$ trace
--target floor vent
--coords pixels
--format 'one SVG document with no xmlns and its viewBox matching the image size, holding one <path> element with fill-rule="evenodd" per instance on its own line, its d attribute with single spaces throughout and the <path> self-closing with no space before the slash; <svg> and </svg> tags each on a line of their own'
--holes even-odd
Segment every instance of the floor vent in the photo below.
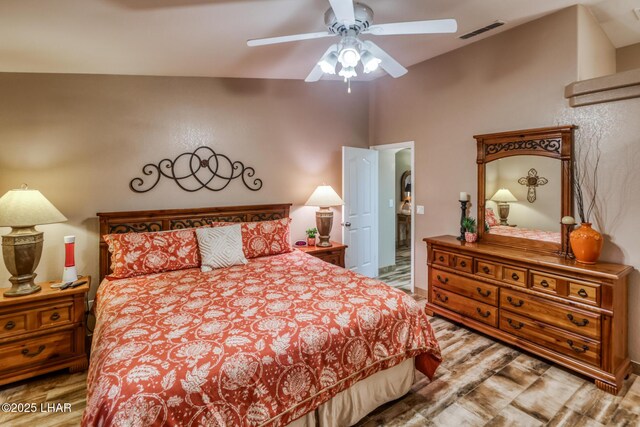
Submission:
<svg viewBox="0 0 640 427">
<path fill-rule="evenodd" d="M 505 24 L 505 22 L 501 21 L 497 21 L 485 27 L 484 27 L 465 34 L 459 37 L 461 39 L 465 39 L 465 40 L 473 37 L 501 26 Z"/>
</svg>

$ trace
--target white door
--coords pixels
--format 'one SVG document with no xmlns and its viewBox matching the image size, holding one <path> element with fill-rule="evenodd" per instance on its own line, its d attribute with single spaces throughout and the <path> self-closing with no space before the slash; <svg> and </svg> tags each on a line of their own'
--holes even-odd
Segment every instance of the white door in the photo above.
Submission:
<svg viewBox="0 0 640 427">
<path fill-rule="evenodd" d="M 342 191 L 344 203 L 342 235 L 343 241 L 348 247 L 346 254 L 346 268 L 369 277 L 376 277 L 378 273 L 378 158 L 378 151 L 366 149 L 349 147 L 343 147 L 343 186 Z"/>
</svg>

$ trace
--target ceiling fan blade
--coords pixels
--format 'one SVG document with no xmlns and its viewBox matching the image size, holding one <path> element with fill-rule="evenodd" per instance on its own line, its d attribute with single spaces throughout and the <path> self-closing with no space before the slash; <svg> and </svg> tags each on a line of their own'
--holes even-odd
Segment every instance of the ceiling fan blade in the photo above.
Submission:
<svg viewBox="0 0 640 427">
<path fill-rule="evenodd" d="M 301 34 L 285 36 L 274 37 L 268 38 L 252 39 L 247 41 L 247 46 L 258 46 L 274 44 L 296 41 L 322 38 L 335 36 L 335 34 L 324 31 L 326 32 L 321 32 Z"/>
<path fill-rule="evenodd" d="M 324 74 L 322 70 L 318 64 L 316 64 L 310 73 L 305 79 L 305 82 L 316 82 L 320 80 Z"/>
<path fill-rule="evenodd" d="M 387 53 L 373 42 L 367 40 L 363 42 L 367 49 L 372 55 L 381 60 L 380 67 L 386 71 L 390 75 L 395 78 L 401 77 L 409 71 L 399 63 Z"/>
<path fill-rule="evenodd" d="M 305 82 L 315 82 L 321 79 L 324 73 L 317 62 L 315 66 L 312 70 L 309 75 L 305 78 Z M 318 62 L 319 62 L 328 55 L 331 51 L 337 51 L 338 44 L 333 44 L 327 49 Z"/>
<path fill-rule="evenodd" d="M 351 24 L 355 22 L 355 16 L 353 0 L 329 0 L 329 4 L 330 3 L 335 15 L 338 22 Z"/>
<path fill-rule="evenodd" d="M 415 34 L 455 33 L 457 30 L 457 21 L 454 19 L 443 19 L 439 20 L 431 20 L 381 24 L 370 26 L 364 33 L 376 35 L 392 35 Z"/>
</svg>

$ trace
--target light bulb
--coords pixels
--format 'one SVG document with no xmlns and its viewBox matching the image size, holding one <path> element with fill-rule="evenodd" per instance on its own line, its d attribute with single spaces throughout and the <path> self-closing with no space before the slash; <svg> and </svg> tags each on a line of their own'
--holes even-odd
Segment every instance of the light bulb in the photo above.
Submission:
<svg viewBox="0 0 640 427">
<path fill-rule="evenodd" d="M 369 51 L 365 51 L 362 55 L 362 61 L 364 69 L 364 73 L 369 73 L 375 71 L 378 67 L 381 62 L 381 60 L 373 56 Z"/>
<path fill-rule="evenodd" d="M 343 67 L 355 67 L 360 59 L 360 55 L 355 47 L 345 47 L 340 51 L 339 60 Z"/>
<path fill-rule="evenodd" d="M 327 74 L 336 74 L 336 66 L 338 61 L 338 57 L 335 52 L 331 52 L 325 56 L 318 64 L 323 72 Z"/>
<path fill-rule="evenodd" d="M 354 67 L 344 67 L 340 70 L 339 74 L 340 76 L 346 78 L 344 79 L 349 79 L 353 77 L 356 77 L 357 75 L 356 71 Z"/>
</svg>

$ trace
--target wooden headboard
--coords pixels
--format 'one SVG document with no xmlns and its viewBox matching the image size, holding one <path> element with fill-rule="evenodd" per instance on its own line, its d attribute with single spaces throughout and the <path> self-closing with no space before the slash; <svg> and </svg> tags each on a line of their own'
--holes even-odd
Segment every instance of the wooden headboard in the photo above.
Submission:
<svg viewBox="0 0 640 427">
<path fill-rule="evenodd" d="M 107 244 L 102 237 L 107 234 L 138 232 L 146 232 L 181 229 L 203 226 L 213 222 L 240 222 L 263 221 L 289 217 L 291 204 L 274 204 L 272 205 L 258 205 L 185 209 L 156 210 L 98 213 L 100 225 L 100 281 L 110 273 L 110 258 Z"/>
</svg>

